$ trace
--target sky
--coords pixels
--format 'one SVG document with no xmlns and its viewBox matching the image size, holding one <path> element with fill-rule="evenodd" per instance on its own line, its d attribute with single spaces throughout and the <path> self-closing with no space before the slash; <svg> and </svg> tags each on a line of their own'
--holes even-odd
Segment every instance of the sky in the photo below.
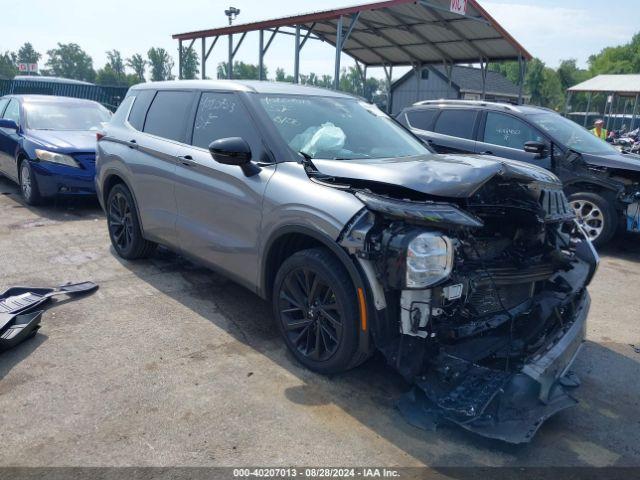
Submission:
<svg viewBox="0 0 640 480">
<path fill-rule="evenodd" d="M 42 54 L 59 43 L 77 42 L 94 60 L 94 68 L 101 68 L 106 61 L 105 50 L 117 49 L 126 57 L 138 52 L 144 55 L 151 46 L 164 47 L 177 61 L 177 42 L 171 39 L 171 34 L 223 26 L 228 22 L 223 10 L 232 5 L 241 9 L 237 22 L 241 23 L 361 3 L 367 0 L 298 0 L 292 1 L 220 0 L 111 0 L 96 2 L 81 0 L 1 0 L 4 19 L 0 39 L 0 51 L 15 51 L 27 40 Z M 640 0 L 627 0 L 619 3 L 622 7 L 614 7 L 601 0 L 479 0 L 481 4 L 533 55 L 555 68 L 562 59 L 575 58 L 580 66 L 585 66 L 589 56 L 605 47 L 626 43 L 640 28 L 637 14 Z M 333 74 L 334 51 L 329 45 L 310 41 L 304 47 L 301 58 L 301 73 Z M 278 36 L 264 59 L 272 77 L 276 67 L 281 66 L 290 74 L 293 70 L 293 36 Z M 248 35 L 236 59 L 257 64 L 257 32 Z M 207 62 L 207 71 L 213 73 L 217 64 L 226 58 L 226 42 L 220 41 Z M 350 65 L 349 58 L 343 57 L 343 65 Z M 46 61 L 46 57 L 41 62 L 41 68 Z"/>
</svg>

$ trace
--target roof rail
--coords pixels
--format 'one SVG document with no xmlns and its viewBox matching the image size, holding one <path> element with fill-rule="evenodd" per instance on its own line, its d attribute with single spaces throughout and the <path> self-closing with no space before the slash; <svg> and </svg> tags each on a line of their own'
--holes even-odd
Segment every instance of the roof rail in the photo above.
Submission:
<svg viewBox="0 0 640 480">
<path fill-rule="evenodd" d="M 522 112 L 517 106 L 511 104 L 498 102 L 493 102 L 478 100 L 468 100 L 446 99 L 440 99 L 438 100 L 426 100 L 417 102 L 413 104 L 413 106 L 432 105 L 436 105 L 447 104 L 454 105 L 485 106 L 491 106 L 504 109 L 516 112 Z"/>
</svg>

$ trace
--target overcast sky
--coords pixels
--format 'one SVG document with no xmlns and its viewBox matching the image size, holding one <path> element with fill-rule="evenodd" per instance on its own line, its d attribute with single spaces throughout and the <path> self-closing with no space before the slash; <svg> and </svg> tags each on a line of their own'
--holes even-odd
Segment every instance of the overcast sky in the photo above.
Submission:
<svg viewBox="0 0 640 480">
<path fill-rule="evenodd" d="M 232 4 L 242 10 L 238 22 L 246 22 L 360 3 L 356 0 L 298 0 L 294 1 L 248 0 L 109 0 L 94 2 L 83 0 L 3 0 L 3 18 L 0 39 L 0 51 L 15 50 L 29 40 L 39 52 L 44 53 L 58 42 L 76 42 L 93 57 L 96 70 L 106 62 L 105 50 L 118 49 L 126 58 L 137 51 L 145 55 L 150 46 L 164 47 L 177 59 L 177 41 L 171 40 L 171 34 L 226 25 L 225 8 Z M 640 0 L 628 0 L 617 7 L 601 0 L 486 0 L 479 2 L 531 53 L 555 68 L 561 59 L 576 58 L 580 65 L 585 65 L 589 55 L 607 46 L 628 42 L 633 34 L 640 31 L 639 12 Z M 317 42 L 308 42 L 301 56 L 301 72 L 332 73 L 333 51 L 328 45 Z M 291 74 L 293 67 L 293 37 L 282 36 L 272 46 L 265 60 L 271 76 L 280 65 Z M 257 63 L 257 34 L 249 34 L 235 59 Z M 207 65 L 208 71 L 213 72 L 216 64 L 225 58 L 226 44 L 216 45 Z"/>
</svg>

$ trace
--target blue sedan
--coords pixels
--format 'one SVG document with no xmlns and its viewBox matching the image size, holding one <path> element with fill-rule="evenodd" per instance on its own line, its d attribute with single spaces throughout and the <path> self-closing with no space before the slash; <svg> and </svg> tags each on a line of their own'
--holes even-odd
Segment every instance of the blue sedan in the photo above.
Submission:
<svg viewBox="0 0 640 480">
<path fill-rule="evenodd" d="M 0 98 L 0 173 L 19 184 L 26 204 L 34 205 L 58 195 L 95 195 L 94 175 L 95 171 L 96 134 L 111 117 L 111 113 L 97 102 L 72 98 L 34 95 L 11 95 Z"/>
</svg>

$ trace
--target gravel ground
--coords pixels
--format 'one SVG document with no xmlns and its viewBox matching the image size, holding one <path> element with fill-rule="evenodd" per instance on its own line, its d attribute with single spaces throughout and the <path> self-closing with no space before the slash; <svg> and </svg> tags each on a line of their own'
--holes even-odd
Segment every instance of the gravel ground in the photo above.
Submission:
<svg viewBox="0 0 640 480">
<path fill-rule="evenodd" d="M 640 237 L 621 237 L 603 252 L 602 265 L 590 290 L 593 298 L 587 343 L 574 367 L 584 384 L 575 392 L 581 403 L 546 422 L 531 444 L 517 447 L 486 440 L 454 427 L 443 427 L 434 433 L 410 427 L 393 407 L 394 401 L 408 386 L 377 357 L 349 373 L 329 379 L 299 367 L 285 349 L 272 322 L 269 305 L 240 286 L 162 249 L 150 260 L 131 263 L 118 259 L 110 248 L 103 215 L 95 202 L 66 201 L 38 209 L 24 206 L 14 185 L 0 178 L 0 289 L 14 285 L 54 286 L 69 281 L 91 280 L 100 284 L 99 292 L 75 302 L 59 303 L 45 313 L 42 328 L 35 338 L 0 356 L 0 466 L 149 466 L 326 465 L 452 466 L 640 466 L 640 353 L 631 346 L 640 346 L 640 267 Z"/>
</svg>

